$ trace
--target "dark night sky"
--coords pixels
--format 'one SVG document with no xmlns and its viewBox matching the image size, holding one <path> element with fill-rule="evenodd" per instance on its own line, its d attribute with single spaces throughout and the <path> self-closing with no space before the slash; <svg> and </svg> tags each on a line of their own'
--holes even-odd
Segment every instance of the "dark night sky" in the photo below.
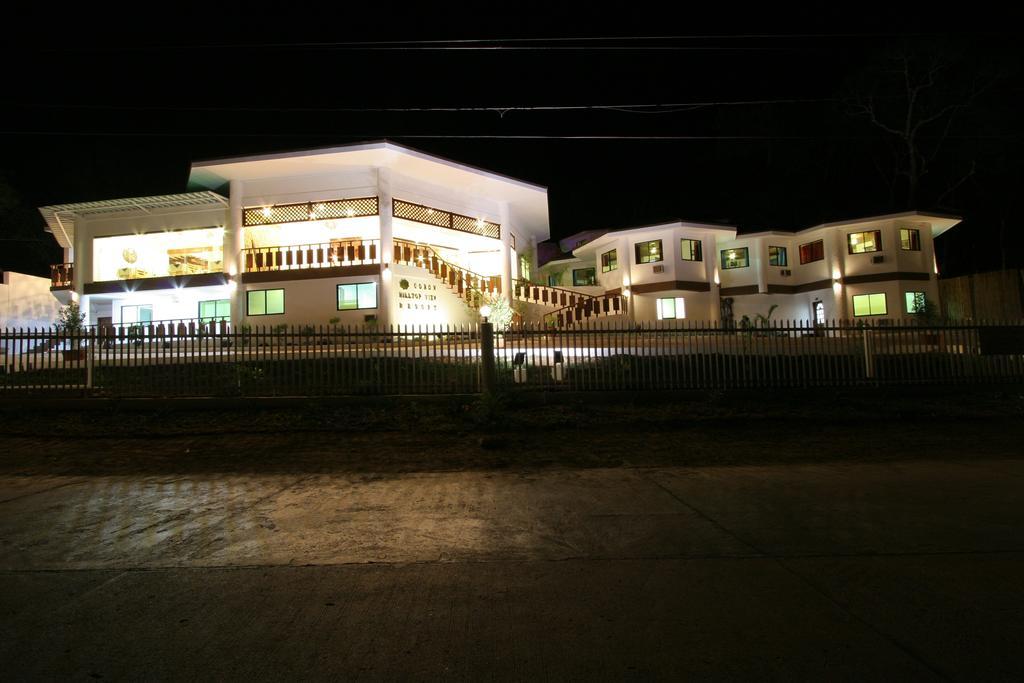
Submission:
<svg viewBox="0 0 1024 683">
<path fill-rule="evenodd" d="M 966 21 L 954 27 L 892 21 L 879 26 L 814 27 L 784 22 L 694 28 L 677 20 L 599 28 L 549 14 L 542 31 L 535 21 L 486 21 L 482 28 L 444 27 L 408 16 L 377 29 L 321 34 L 308 16 L 299 32 L 238 25 L 226 31 L 208 17 L 183 17 L 190 30 L 88 32 L 70 23 L 4 48 L 8 82 L 0 125 L 0 175 L 21 203 L 0 215 L 0 268 L 34 270 L 59 259 L 59 251 L 40 248 L 38 205 L 182 191 L 193 159 L 331 145 L 381 137 L 549 186 L 552 234 L 559 237 L 586 228 L 637 225 L 667 219 L 726 220 L 745 230 L 803 228 L 821 222 L 905 209 L 902 186 L 893 195 L 879 170 L 891 165 L 892 141 L 862 118 L 851 117 L 843 96 L 882 76 L 873 65 L 894 49 L 939 55 L 945 63 L 930 104 L 953 100 L 980 83 L 985 87 L 955 119 L 921 187 L 917 208 L 964 215 L 966 221 L 939 242 L 943 275 L 984 270 L 1022 264 L 1024 245 L 1015 210 L 1022 181 L 1020 113 L 1020 36 L 978 31 Z M 691 36 L 653 40 L 461 43 L 457 47 L 505 49 L 425 49 L 425 44 L 351 47 L 345 41 L 534 38 L 546 36 Z M 364 111 L 369 108 L 637 105 L 752 101 L 764 103 L 635 110 L 563 110 L 488 112 Z M 566 136 L 608 136 L 631 139 L 557 139 Z M 932 126 L 927 133 L 936 139 L 945 128 Z M 487 136 L 549 136 L 539 139 Z"/>
</svg>

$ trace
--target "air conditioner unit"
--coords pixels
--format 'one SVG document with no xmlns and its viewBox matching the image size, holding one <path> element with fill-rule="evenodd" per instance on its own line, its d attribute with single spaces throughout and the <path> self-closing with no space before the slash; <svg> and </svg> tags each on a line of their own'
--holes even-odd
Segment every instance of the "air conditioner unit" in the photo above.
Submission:
<svg viewBox="0 0 1024 683">
<path fill-rule="evenodd" d="M 656 273 L 663 273 L 664 271 L 664 266 L 662 265 L 657 265 L 653 266 L 653 272 Z"/>
<path fill-rule="evenodd" d="M 789 269 L 782 269 L 780 272 L 782 276 L 791 276 L 791 270 Z"/>
<path fill-rule="evenodd" d="M 872 263 L 878 264 L 879 263 L 883 263 L 884 261 L 884 256 L 882 255 L 876 255 L 872 257 Z"/>
</svg>

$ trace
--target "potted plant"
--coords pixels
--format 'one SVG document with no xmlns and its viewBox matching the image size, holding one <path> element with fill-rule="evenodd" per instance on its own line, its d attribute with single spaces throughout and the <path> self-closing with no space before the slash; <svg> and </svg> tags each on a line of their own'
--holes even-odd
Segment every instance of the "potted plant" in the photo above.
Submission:
<svg viewBox="0 0 1024 683">
<path fill-rule="evenodd" d="M 59 310 L 55 326 L 59 334 L 65 335 L 69 343 L 69 347 L 61 352 L 65 361 L 82 361 L 85 357 L 85 349 L 81 348 L 81 338 L 85 316 L 81 311 L 78 302 L 71 302 Z"/>
</svg>

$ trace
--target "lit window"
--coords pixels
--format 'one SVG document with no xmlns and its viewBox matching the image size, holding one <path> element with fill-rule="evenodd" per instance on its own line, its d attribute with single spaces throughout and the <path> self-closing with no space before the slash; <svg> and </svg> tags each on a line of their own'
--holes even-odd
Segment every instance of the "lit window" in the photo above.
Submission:
<svg viewBox="0 0 1024 683">
<path fill-rule="evenodd" d="M 635 244 L 636 260 L 636 264 L 641 264 L 657 262 L 663 260 L 662 249 L 662 240 L 654 240 L 652 241 L 642 242 Z"/>
<path fill-rule="evenodd" d="M 220 300 L 199 301 L 199 320 L 205 322 L 220 320 L 226 320 L 230 318 L 230 300 L 226 299 Z"/>
<path fill-rule="evenodd" d="M 901 250 L 917 251 L 921 251 L 920 240 L 920 231 L 916 229 L 900 229 Z"/>
<path fill-rule="evenodd" d="M 271 290 L 254 290 L 247 292 L 247 316 L 275 315 L 284 313 L 284 289 L 273 289 Z"/>
<path fill-rule="evenodd" d="M 788 263 L 787 247 L 769 246 L 769 265 L 774 266 L 786 267 Z"/>
<path fill-rule="evenodd" d="M 129 305 L 121 307 L 122 314 L 121 319 L 121 324 L 152 323 L 152 305 Z"/>
<path fill-rule="evenodd" d="M 815 301 L 813 304 L 814 315 L 815 319 L 815 323 L 819 325 L 824 325 L 826 321 L 825 316 L 824 304 L 820 301 Z"/>
<path fill-rule="evenodd" d="M 573 286 L 592 286 L 596 285 L 596 268 L 585 268 L 583 269 L 573 269 Z"/>
<path fill-rule="evenodd" d="M 853 296 L 854 317 L 868 316 L 883 315 L 887 314 L 886 295 L 883 293 L 857 295 Z"/>
<path fill-rule="evenodd" d="M 611 250 L 601 255 L 601 262 L 602 272 L 609 272 L 617 269 L 617 250 Z"/>
<path fill-rule="evenodd" d="M 343 284 L 337 285 L 337 310 L 349 310 L 372 309 L 377 308 L 377 282 Z"/>
<path fill-rule="evenodd" d="M 661 320 L 668 319 L 685 319 L 685 302 L 683 297 L 674 297 L 672 298 L 661 298 L 657 299 L 657 319 Z"/>
<path fill-rule="evenodd" d="M 721 251 L 721 259 L 722 269 L 729 269 L 744 268 L 749 266 L 748 248 L 742 248 L 726 249 Z"/>
<path fill-rule="evenodd" d="M 881 251 L 881 231 L 867 231 L 848 234 L 848 250 L 850 254 L 857 254 Z"/>
<path fill-rule="evenodd" d="M 906 292 L 905 297 L 906 313 L 916 313 L 924 311 L 926 304 L 925 292 Z"/>
<path fill-rule="evenodd" d="M 804 244 L 799 247 L 801 265 L 825 259 L 824 258 L 823 240 L 819 240 L 811 243 Z"/>
<path fill-rule="evenodd" d="M 702 245 L 699 240 L 687 239 L 681 239 L 681 259 L 687 261 L 702 261 Z"/>
</svg>

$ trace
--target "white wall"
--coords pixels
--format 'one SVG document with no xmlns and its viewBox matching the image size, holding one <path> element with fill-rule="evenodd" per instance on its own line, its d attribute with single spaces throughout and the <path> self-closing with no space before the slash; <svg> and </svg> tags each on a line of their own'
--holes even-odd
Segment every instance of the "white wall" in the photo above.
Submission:
<svg viewBox="0 0 1024 683">
<path fill-rule="evenodd" d="M 55 322 L 61 306 L 50 290 L 50 280 L 46 278 L 6 271 L 2 275 L 2 284 L 0 284 L 0 328 L 13 327 L 51 327 Z"/>
</svg>

